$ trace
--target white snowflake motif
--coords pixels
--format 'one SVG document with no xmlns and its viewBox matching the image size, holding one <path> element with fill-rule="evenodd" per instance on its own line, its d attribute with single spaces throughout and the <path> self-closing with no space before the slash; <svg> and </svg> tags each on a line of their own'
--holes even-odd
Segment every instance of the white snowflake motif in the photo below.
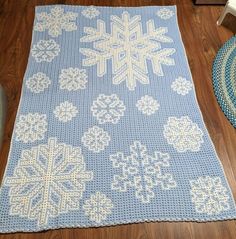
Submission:
<svg viewBox="0 0 236 239">
<path fill-rule="evenodd" d="M 164 125 L 164 136 L 167 140 L 169 144 L 173 145 L 174 148 L 179 152 L 185 152 L 188 150 L 195 152 L 200 150 L 201 145 L 204 141 L 203 140 L 203 133 L 196 123 L 193 123 L 189 117 L 187 116 L 182 116 L 181 118 L 171 117 L 168 118 L 168 121 L 166 125 Z"/>
<path fill-rule="evenodd" d="M 111 199 L 107 198 L 106 195 L 100 192 L 96 192 L 96 193 L 91 195 L 90 198 L 91 199 L 86 200 L 84 205 L 83 206 L 84 211 L 86 216 L 89 216 L 89 219 L 97 223 L 101 223 L 102 221 L 106 220 L 107 216 L 112 213 L 113 205 Z"/>
<path fill-rule="evenodd" d="M 160 42 L 167 43 L 171 43 L 174 41 L 165 35 L 169 30 L 165 27 L 155 28 L 154 21 L 152 20 L 147 21 L 147 33 L 143 33 L 140 14 L 133 17 L 131 17 L 129 13 L 125 11 L 122 15 L 122 19 L 114 15 L 111 16 L 111 34 L 107 33 L 106 30 L 105 22 L 101 20 L 97 20 L 97 28 L 85 27 L 84 31 L 87 35 L 81 38 L 81 42 L 93 42 L 93 49 L 87 48 L 81 48 L 80 52 L 87 57 L 83 61 L 83 66 L 97 66 L 97 75 L 100 77 L 104 76 L 107 72 L 107 61 L 111 60 L 113 77 L 113 84 L 117 85 L 125 81 L 129 90 L 135 90 L 136 82 L 140 82 L 142 84 L 149 84 L 149 81 L 147 65 L 147 60 L 150 60 L 152 65 L 153 71 L 157 76 L 164 76 L 162 65 L 163 64 L 168 66 L 175 65 L 174 58 L 173 60 L 170 56 L 175 53 L 175 48 L 161 48 Z"/>
<path fill-rule="evenodd" d="M 26 115 L 20 115 L 18 122 L 16 123 L 16 127 L 15 131 L 16 135 L 16 140 L 18 141 L 22 141 L 25 143 L 33 142 L 37 140 L 41 140 L 44 139 L 45 132 L 47 131 L 47 118 L 45 114 L 34 113 L 30 113 Z"/>
<path fill-rule="evenodd" d="M 36 93 L 40 93 L 44 91 L 44 90 L 48 88 L 51 83 L 51 80 L 46 76 L 47 75 L 41 72 L 39 72 L 35 74 L 26 81 L 26 86 L 31 92 Z"/>
<path fill-rule="evenodd" d="M 29 150 L 23 150 L 20 158 L 12 176 L 5 177 L 5 186 L 9 186 L 10 208 L 10 215 L 17 215 L 32 220 L 37 220 L 38 226 L 42 226 L 47 225 L 49 217 L 56 217 L 62 213 L 66 213 L 73 210 L 79 210 L 80 208 L 79 202 L 81 199 L 85 190 L 85 184 L 93 179 L 93 173 L 86 170 L 86 166 L 84 160 L 80 147 L 75 147 L 62 143 L 58 143 L 56 138 L 49 138 L 47 144 L 42 144 L 38 146 L 34 147 Z"/>
<path fill-rule="evenodd" d="M 108 95 L 100 94 L 97 99 L 93 102 L 91 109 L 93 116 L 96 117 L 99 123 L 102 124 L 109 122 L 115 124 L 117 124 L 121 117 L 124 116 L 124 112 L 126 108 L 123 102 L 119 98 L 116 94 Z"/>
<path fill-rule="evenodd" d="M 86 17 L 87 18 L 92 19 L 98 16 L 100 13 L 94 6 L 89 6 L 91 7 L 88 7 L 82 11 L 82 15 Z"/>
<path fill-rule="evenodd" d="M 55 6 L 57 7 L 51 8 L 51 13 L 44 12 L 38 13 L 36 15 L 36 19 L 37 21 L 35 27 L 34 25 L 34 30 L 42 32 L 48 29 L 48 34 L 53 37 L 57 37 L 62 34 L 63 29 L 68 32 L 71 31 L 77 30 L 77 26 L 75 22 L 74 22 L 79 14 L 72 12 L 68 12 L 64 13 L 64 9 L 59 6 Z"/>
<path fill-rule="evenodd" d="M 145 114 L 149 116 L 155 113 L 159 108 L 160 104 L 154 99 L 153 98 L 153 97 L 146 95 L 142 97 L 141 98 L 141 99 L 137 101 L 136 106 L 140 112 L 141 111 L 144 115 Z"/>
<path fill-rule="evenodd" d="M 108 146 L 111 139 L 108 133 L 101 128 L 96 126 L 92 126 L 94 127 L 88 129 L 88 131 L 84 133 L 81 140 L 84 146 L 88 148 L 89 150 L 94 152 L 95 153 L 99 153 L 99 152 L 104 150 L 106 146 Z"/>
<path fill-rule="evenodd" d="M 64 122 L 64 123 L 72 120 L 72 118 L 76 116 L 78 112 L 77 107 L 75 106 L 71 103 L 67 101 L 64 102 L 63 102 L 58 106 L 57 106 L 53 112 L 56 118 L 58 118 L 58 120 Z"/>
<path fill-rule="evenodd" d="M 67 69 L 62 69 L 59 78 L 60 89 L 65 89 L 69 91 L 75 91 L 86 88 L 87 81 L 87 77 L 88 77 L 85 69 L 73 68 L 71 67 Z"/>
<path fill-rule="evenodd" d="M 111 160 L 114 168 L 119 170 L 119 174 L 114 175 L 112 186 L 112 190 L 116 190 L 122 192 L 127 192 L 129 186 L 135 188 L 135 197 L 143 203 L 150 203 L 151 199 L 155 197 L 155 194 L 153 190 L 154 187 L 160 186 L 162 190 L 168 190 L 176 187 L 177 185 L 173 178 L 172 174 L 162 172 L 162 167 L 170 167 L 169 160 L 169 154 L 156 151 L 154 152 L 154 156 L 148 155 L 146 146 L 141 144 L 139 141 L 135 141 L 130 147 L 131 154 L 125 158 L 124 153 L 120 152 L 110 156 L 110 160 Z"/>
<path fill-rule="evenodd" d="M 40 40 L 37 44 L 33 45 L 31 52 L 32 56 L 35 58 L 36 62 L 41 62 L 45 61 L 46 62 L 51 62 L 57 55 L 58 57 L 59 51 L 60 53 L 60 48 L 58 44 L 53 40 Z"/>
<path fill-rule="evenodd" d="M 171 18 L 174 14 L 175 13 L 171 10 L 167 8 L 162 8 L 158 11 L 156 12 L 158 13 L 156 13 L 158 17 L 160 17 L 162 19 L 166 20 Z"/>
<path fill-rule="evenodd" d="M 204 213 L 210 215 L 214 215 L 230 209 L 229 202 L 228 204 L 229 197 L 226 187 L 223 186 L 220 177 L 213 177 L 208 176 L 204 177 L 200 177 L 196 180 L 191 180 L 190 183 L 191 187 L 191 191 L 190 192 L 192 197 L 192 201 L 195 205 L 195 209 L 197 213 Z"/>
<path fill-rule="evenodd" d="M 189 92 L 192 88 L 192 83 L 184 78 L 183 77 L 179 77 L 171 84 L 171 89 L 172 87 L 173 91 L 176 91 L 178 95 L 179 94 L 183 95 L 183 96 L 189 93 Z"/>
</svg>

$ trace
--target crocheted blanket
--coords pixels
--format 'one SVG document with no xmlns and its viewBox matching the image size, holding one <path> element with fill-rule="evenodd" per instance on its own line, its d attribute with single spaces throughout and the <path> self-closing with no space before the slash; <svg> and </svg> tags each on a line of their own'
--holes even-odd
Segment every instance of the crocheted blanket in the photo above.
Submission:
<svg viewBox="0 0 236 239">
<path fill-rule="evenodd" d="M 36 12 L 30 56 L 22 87 L 22 94 L 14 128 L 8 162 L 2 183 L 0 198 L 0 232 L 32 231 L 68 227 L 92 227 L 149 221 L 212 221 L 236 218 L 235 204 L 221 165 L 205 126 L 197 103 L 192 79 L 177 23 L 176 6 L 163 7 L 115 8 L 106 7 L 53 5 L 36 7 Z"/>
</svg>

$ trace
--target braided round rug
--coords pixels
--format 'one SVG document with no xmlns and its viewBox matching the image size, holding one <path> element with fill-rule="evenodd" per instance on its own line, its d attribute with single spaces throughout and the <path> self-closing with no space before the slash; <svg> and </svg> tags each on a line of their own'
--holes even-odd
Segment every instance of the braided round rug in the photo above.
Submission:
<svg viewBox="0 0 236 239">
<path fill-rule="evenodd" d="M 236 36 L 234 36 L 226 42 L 220 49 L 217 54 L 213 64 L 213 85 L 215 94 L 218 102 L 222 110 L 232 125 L 236 128 Z"/>
</svg>

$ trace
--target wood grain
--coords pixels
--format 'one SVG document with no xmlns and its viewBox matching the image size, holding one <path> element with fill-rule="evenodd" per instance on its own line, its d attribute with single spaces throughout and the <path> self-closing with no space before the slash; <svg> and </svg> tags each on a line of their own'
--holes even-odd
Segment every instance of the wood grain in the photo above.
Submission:
<svg viewBox="0 0 236 239">
<path fill-rule="evenodd" d="M 181 31 L 193 77 L 199 104 L 208 130 L 213 141 L 223 166 L 234 196 L 236 199 L 236 131 L 228 121 L 220 109 L 217 103 L 212 89 L 211 72 L 213 59 L 221 45 L 233 35 L 231 30 L 224 27 L 216 27 L 216 21 L 223 7 L 215 6 L 195 6 L 191 0 L 101 0 L 103 1 L 82 0 L 0 0 L 0 82 L 6 91 L 7 97 L 8 109 L 3 142 L 0 154 L 0 178 L 2 178 L 7 160 L 12 131 L 20 96 L 22 80 L 26 67 L 30 46 L 32 29 L 34 14 L 34 6 L 39 5 L 62 3 L 60 4 L 90 5 L 127 6 L 160 5 L 176 4 L 178 8 L 178 18 Z M 85 229 L 64 229 L 54 230 L 38 233 L 26 233 L 4 234 L 0 235 L 0 239 L 32 239 L 52 238 L 59 239 L 105 239 L 109 238 L 116 239 L 186 239 L 190 239 L 194 238 L 201 239 L 206 238 L 215 239 L 232 239 L 236 238 L 236 221 L 222 221 L 224 222 L 204 223 L 187 223 L 183 222 L 175 223 L 160 222 L 154 223 L 143 223 L 109 227 Z"/>
</svg>

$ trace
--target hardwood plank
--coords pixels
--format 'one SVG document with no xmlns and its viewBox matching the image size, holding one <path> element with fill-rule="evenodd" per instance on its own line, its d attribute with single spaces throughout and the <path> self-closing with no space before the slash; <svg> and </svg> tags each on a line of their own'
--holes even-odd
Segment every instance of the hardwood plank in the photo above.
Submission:
<svg viewBox="0 0 236 239">
<path fill-rule="evenodd" d="M 229 29 L 216 26 L 216 21 L 220 13 L 223 8 L 218 6 L 197 6 L 193 4 L 192 0 L 107 0 L 100 1 L 96 0 L 21 0 L 14 1 L 10 0 L 0 0 L 0 75 L 0 82 L 6 91 L 8 104 L 8 109 L 2 148 L 0 154 L 0 178 L 2 178 L 7 159 L 12 131 L 20 95 L 22 81 L 27 63 L 31 40 L 32 27 L 34 15 L 34 7 L 38 5 L 62 3 L 63 4 L 122 6 L 165 5 L 176 4 L 178 8 L 178 19 L 190 66 L 197 94 L 198 101 L 208 130 L 213 141 L 224 168 L 227 178 L 236 199 L 236 160 L 234 160 L 236 153 L 236 131 L 228 121 L 218 106 L 212 87 L 211 76 L 212 62 L 218 50 L 223 43 L 233 35 Z M 167 222 L 143 223 L 110 227 L 83 229 L 64 229 L 54 230 L 38 233 L 26 233 L 4 234 L 0 235 L 0 239 L 22 239 L 41 238 L 70 239 L 74 238 L 83 239 L 104 239 L 108 238 L 119 239 L 129 239 L 133 238 L 152 239 L 166 239 L 173 238 L 177 239 L 206 238 L 230 239 L 236 238 L 236 225 L 235 221 L 224 221 L 209 223 L 177 222 L 173 223 Z"/>
</svg>

